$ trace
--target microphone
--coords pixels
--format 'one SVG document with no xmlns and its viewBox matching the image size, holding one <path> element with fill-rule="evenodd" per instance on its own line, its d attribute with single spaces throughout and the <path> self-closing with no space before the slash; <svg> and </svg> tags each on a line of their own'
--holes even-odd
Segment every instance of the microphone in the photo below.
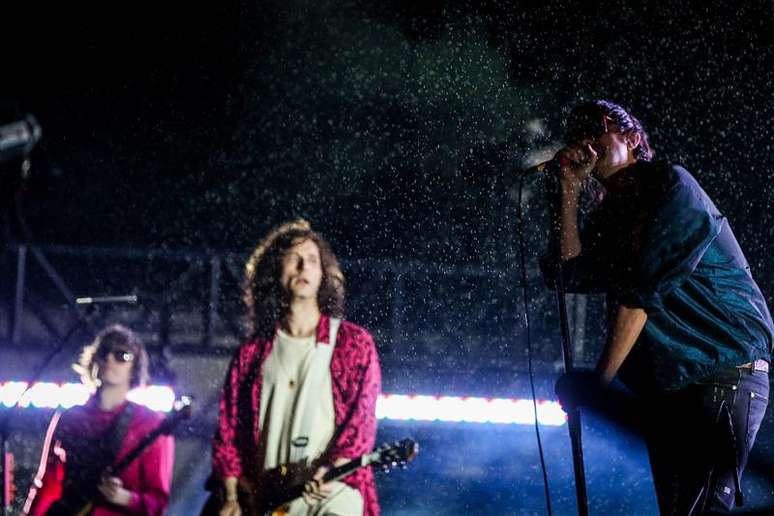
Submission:
<svg viewBox="0 0 774 516">
<path fill-rule="evenodd" d="M 41 138 L 42 133 L 41 128 L 34 116 L 29 113 L 23 120 L 0 126 L 0 162 L 27 155 Z"/>
<path fill-rule="evenodd" d="M 550 160 L 543 162 L 521 171 L 519 175 L 530 175 L 538 173 L 558 173 L 561 168 L 568 167 L 576 167 L 587 163 L 591 158 L 588 151 L 581 146 L 578 150 L 582 153 L 582 159 L 576 162 L 563 155 L 558 155 Z M 598 157 L 603 155 L 605 149 L 600 149 L 593 145 L 592 146 Z"/>
<path fill-rule="evenodd" d="M 135 295 L 121 295 L 119 296 L 106 296 L 84 297 L 80 297 L 75 300 L 76 304 L 81 305 L 101 304 L 120 303 L 136 304 L 139 298 Z"/>
<path fill-rule="evenodd" d="M 518 175 L 525 175 L 540 174 L 544 173 L 548 174 L 558 172 L 560 168 L 571 165 L 574 163 L 564 156 L 560 156 L 533 166 L 522 170 Z"/>
</svg>

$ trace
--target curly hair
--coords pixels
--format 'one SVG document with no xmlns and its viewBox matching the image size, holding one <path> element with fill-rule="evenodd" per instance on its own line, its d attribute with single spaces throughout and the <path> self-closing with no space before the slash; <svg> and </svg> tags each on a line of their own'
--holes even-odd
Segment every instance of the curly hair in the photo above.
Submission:
<svg viewBox="0 0 774 516">
<path fill-rule="evenodd" d="M 290 299 L 289 294 L 281 283 L 282 262 L 286 254 L 293 246 L 308 240 L 316 243 L 320 254 L 322 273 L 322 278 L 317 297 L 320 313 L 341 318 L 344 314 L 345 292 L 344 277 L 338 262 L 329 245 L 320 235 L 312 230 L 310 225 L 305 219 L 297 219 L 285 223 L 274 229 L 259 243 L 246 263 L 243 297 L 247 310 L 247 317 L 252 337 L 271 338 L 275 331 L 277 322 L 288 312 Z"/>
<path fill-rule="evenodd" d="M 93 391 L 97 389 L 100 383 L 98 377 L 99 369 L 97 358 L 118 347 L 125 348 L 134 355 L 130 384 L 131 388 L 145 385 L 149 377 L 149 358 L 144 344 L 132 330 L 120 324 L 113 324 L 100 331 L 92 342 L 83 348 L 77 363 L 72 366 L 79 375 L 82 382 Z"/>
<path fill-rule="evenodd" d="M 622 134 L 633 133 L 639 134 L 640 142 L 633 152 L 634 157 L 639 160 L 648 161 L 653 160 L 654 152 L 650 145 L 649 138 L 641 122 L 620 105 L 603 99 L 583 102 L 574 107 L 567 118 L 565 141 L 570 144 L 592 135 L 596 128 L 604 126 L 603 118 L 606 117 L 616 125 Z"/>
</svg>

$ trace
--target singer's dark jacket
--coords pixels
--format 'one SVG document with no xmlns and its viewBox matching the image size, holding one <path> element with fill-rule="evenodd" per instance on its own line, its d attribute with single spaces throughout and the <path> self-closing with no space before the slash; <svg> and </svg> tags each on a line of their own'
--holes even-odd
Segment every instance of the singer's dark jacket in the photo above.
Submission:
<svg viewBox="0 0 774 516">
<path fill-rule="evenodd" d="M 679 165 L 642 161 L 616 173 L 625 185 L 620 191 L 608 192 L 590 213 L 581 231 L 582 254 L 563 263 L 564 287 L 571 292 L 606 292 L 611 315 L 618 305 L 643 308 L 649 314 L 644 329 L 619 372 L 619 378 L 634 391 L 643 394 L 677 390 L 724 367 L 732 367 L 762 358 L 770 361 L 774 328 L 766 302 L 751 275 L 749 266 L 726 219 L 691 175 Z M 554 238 L 553 251 L 541 263 L 550 286 L 556 281 L 556 242 Z"/>
</svg>

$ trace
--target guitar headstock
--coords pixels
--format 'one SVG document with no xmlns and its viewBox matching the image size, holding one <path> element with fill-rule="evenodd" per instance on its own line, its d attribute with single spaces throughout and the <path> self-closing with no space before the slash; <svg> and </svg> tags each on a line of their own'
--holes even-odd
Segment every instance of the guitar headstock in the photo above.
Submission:
<svg viewBox="0 0 774 516">
<path fill-rule="evenodd" d="M 174 402 L 174 411 L 177 413 L 182 413 L 181 417 L 186 418 L 190 417 L 192 411 L 192 407 L 193 401 L 192 397 L 184 395 Z"/>
<path fill-rule="evenodd" d="M 190 417 L 192 413 L 192 398 L 188 396 L 181 396 L 181 399 L 175 401 L 172 412 L 165 418 L 160 427 L 162 434 L 170 434 L 179 422 Z"/>
<path fill-rule="evenodd" d="M 404 439 L 383 445 L 373 453 L 378 456 L 373 460 L 372 464 L 379 466 L 386 472 L 393 468 L 398 467 L 405 468 L 416 456 L 419 450 L 419 446 L 417 442 L 409 438 Z"/>
</svg>

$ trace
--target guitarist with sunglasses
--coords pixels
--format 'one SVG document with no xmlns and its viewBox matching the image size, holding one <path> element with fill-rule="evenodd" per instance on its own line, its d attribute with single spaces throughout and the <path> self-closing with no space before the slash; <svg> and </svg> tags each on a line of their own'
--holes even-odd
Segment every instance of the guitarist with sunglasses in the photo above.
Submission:
<svg viewBox="0 0 774 516">
<path fill-rule="evenodd" d="M 157 413 L 127 400 L 129 390 L 145 384 L 148 376 L 148 358 L 144 345 L 133 331 L 121 325 L 112 325 L 101 331 L 92 343 L 83 349 L 79 363 L 74 366 L 84 383 L 96 391 L 86 404 L 55 413 L 46 436 L 41 463 L 25 507 L 25 513 L 31 516 L 78 514 L 97 516 L 130 515 L 162 515 L 169 502 L 174 454 L 174 442 L 172 436 L 160 436 L 114 477 L 105 471 L 126 455 L 148 434 L 158 427 L 163 418 Z"/>
<path fill-rule="evenodd" d="M 382 381 L 374 339 L 364 328 L 340 319 L 344 308 L 344 278 L 329 245 L 302 219 L 284 224 L 269 234 L 258 246 L 247 263 L 245 296 L 253 337 L 238 349 L 230 364 L 220 402 L 219 423 L 213 443 L 214 494 L 205 507 L 202 514 L 228 516 L 263 514 L 278 508 L 273 505 L 280 500 L 279 513 L 289 515 L 378 515 L 379 509 L 372 469 L 363 467 L 340 481 L 322 481 L 326 472 L 372 450 L 376 434 L 376 402 Z M 303 495 L 287 501 L 277 494 L 291 486 L 303 486 Z"/>
</svg>

